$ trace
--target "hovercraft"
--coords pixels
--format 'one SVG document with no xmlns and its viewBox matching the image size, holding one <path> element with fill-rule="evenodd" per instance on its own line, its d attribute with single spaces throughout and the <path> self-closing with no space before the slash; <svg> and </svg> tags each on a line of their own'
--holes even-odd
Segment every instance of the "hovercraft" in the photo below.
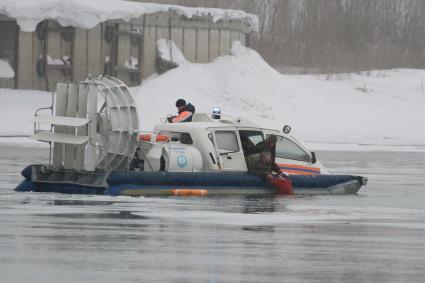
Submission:
<svg viewBox="0 0 425 283">
<path fill-rule="evenodd" d="M 165 195 L 197 196 L 212 195 L 245 195 L 276 194 L 276 189 L 267 184 L 262 178 L 248 173 L 246 158 L 250 148 L 254 147 L 272 133 L 278 137 L 275 149 L 276 162 L 287 175 L 291 182 L 294 194 L 310 195 L 325 194 L 356 194 L 361 187 L 367 183 L 367 179 L 361 176 L 341 175 L 331 175 L 316 157 L 315 153 L 308 150 L 290 134 L 290 126 L 285 126 L 282 131 L 259 127 L 248 120 L 223 115 L 217 111 L 212 114 L 202 113 L 194 113 L 192 122 L 180 123 L 167 123 L 166 120 L 157 125 L 152 132 L 140 132 L 137 107 L 127 86 L 116 78 L 104 76 L 95 79 L 91 78 L 81 82 L 58 82 L 56 92 L 51 106 L 37 110 L 35 115 L 33 139 L 49 143 L 49 163 L 30 165 L 22 171 L 24 179 L 17 187 L 15 191 L 51 192 L 71 194 L 94 194 L 136 196 Z M 42 114 L 46 110 L 50 111 L 50 115 Z"/>
</svg>

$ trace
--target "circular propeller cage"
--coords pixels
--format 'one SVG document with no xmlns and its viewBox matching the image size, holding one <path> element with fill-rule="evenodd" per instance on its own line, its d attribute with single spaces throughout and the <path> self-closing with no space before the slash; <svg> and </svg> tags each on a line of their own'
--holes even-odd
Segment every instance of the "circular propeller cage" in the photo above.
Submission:
<svg viewBox="0 0 425 283">
<path fill-rule="evenodd" d="M 98 93 L 98 100 L 96 139 L 89 142 L 96 147 L 97 160 L 96 167 L 101 170 L 127 170 L 133 158 L 137 147 L 137 135 L 139 127 L 137 108 L 132 96 L 126 84 L 116 78 L 103 75 L 94 79 L 88 79 L 89 82 L 94 82 Z"/>
</svg>

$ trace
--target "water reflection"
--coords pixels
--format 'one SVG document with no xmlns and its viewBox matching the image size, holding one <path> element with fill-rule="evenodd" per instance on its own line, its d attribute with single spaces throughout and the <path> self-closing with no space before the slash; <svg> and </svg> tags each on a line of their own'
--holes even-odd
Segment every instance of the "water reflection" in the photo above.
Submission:
<svg viewBox="0 0 425 283">
<path fill-rule="evenodd" d="M 248 196 L 242 200 L 243 204 L 242 206 L 243 206 L 242 212 L 245 213 L 251 214 L 253 213 L 274 212 L 278 197 L 274 196 Z"/>
<path fill-rule="evenodd" d="M 116 198 L 100 196 L 78 196 L 54 194 L 15 193 L 11 190 L 21 178 L 18 173 L 26 164 L 38 162 L 44 153 L 37 149 L 16 149 L 0 146 L 0 272 L 1 282 L 247 282 L 422 282 L 425 275 L 425 213 L 423 209 L 425 198 L 424 182 L 425 154 L 371 153 L 320 153 L 322 160 L 334 172 L 357 174 L 361 173 L 370 178 L 369 185 L 356 196 L 275 197 L 271 196 L 186 198 Z"/>
</svg>

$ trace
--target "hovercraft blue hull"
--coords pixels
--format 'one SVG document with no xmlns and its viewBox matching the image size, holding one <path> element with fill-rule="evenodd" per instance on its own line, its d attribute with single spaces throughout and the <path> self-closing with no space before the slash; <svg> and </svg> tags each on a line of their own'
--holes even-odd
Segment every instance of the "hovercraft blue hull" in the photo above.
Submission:
<svg viewBox="0 0 425 283">
<path fill-rule="evenodd" d="M 52 192 L 70 194 L 98 194 L 116 196 L 122 195 L 131 196 L 162 195 L 170 195 L 172 191 L 181 189 L 192 190 L 206 190 L 209 195 L 242 195 L 265 194 L 275 194 L 275 189 L 267 185 L 262 178 L 242 172 L 200 172 L 188 173 L 166 172 L 139 172 L 115 171 L 106 176 L 104 185 L 93 185 L 81 184 L 67 180 L 47 179 L 39 180 L 33 177 L 32 165 L 21 172 L 25 178 L 15 190 L 22 192 L 32 191 L 37 192 Z M 361 187 L 366 184 L 367 179 L 359 176 L 341 175 L 290 175 L 293 187 L 294 194 L 310 195 L 323 194 L 356 194 Z"/>
</svg>

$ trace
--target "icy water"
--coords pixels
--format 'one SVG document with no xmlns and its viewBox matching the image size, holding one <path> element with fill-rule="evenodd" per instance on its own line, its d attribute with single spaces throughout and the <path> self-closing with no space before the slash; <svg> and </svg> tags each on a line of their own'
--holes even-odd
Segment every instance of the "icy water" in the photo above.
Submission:
<svg viewBox="0 0 425 283">
<path fill-rule="evenodd" d="M 425 153 L 341 152 L 319 152 L 318 156 L 333 173 L 359 174 L 369 177 L 369 185 L 353 196 L 278 197 L 160 198 L 138 198 L 91 196 L 72 196 L 56 194 L 16 193 L 12 190 L 21 179 L 19 172 L 25 165 L 46 160 L 45 149 L 0 145 L 0 282 L 308 282 L 425 282 Z"/>
</svg>

